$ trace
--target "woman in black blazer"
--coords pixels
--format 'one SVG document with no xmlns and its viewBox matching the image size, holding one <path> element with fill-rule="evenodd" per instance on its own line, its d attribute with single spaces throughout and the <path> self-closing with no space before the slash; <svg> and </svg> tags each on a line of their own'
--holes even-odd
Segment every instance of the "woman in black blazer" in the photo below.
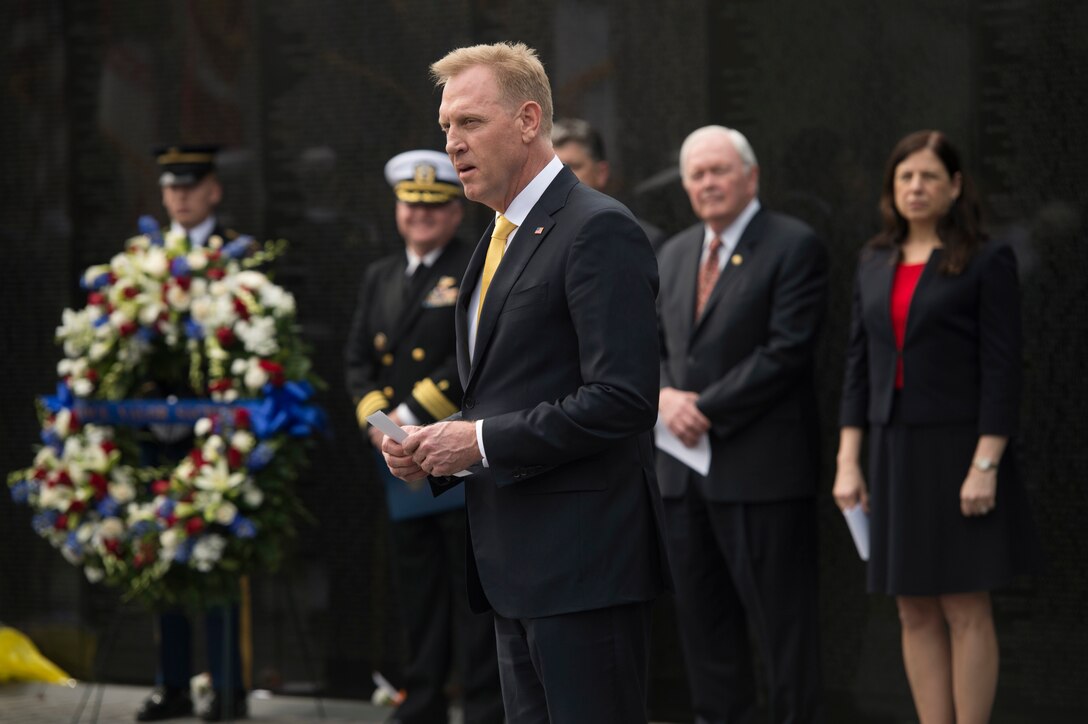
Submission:
<svg viewBox="0 0 1088 724">
<path fill-rule="evenodd" d="M 1015 256 L 1007 246 L 987 242 L 980 228 L 979 205 L 954 149 L 940 131 L 920 131 L 904 137 L 893 150 L 885 172 L 881 205 L 884 228 L 861 253 L 855 285 L 840 421 L 842 426 L 833 495 L 842 510 L 860 504 L 871 513 L 868 590 L 896 596 L 901 623 L 904 662 L 920 722 L 986 722 L 989 718 L 997 683 L 998 649 L 989 592 L 1032 568 L 1034 534 L 1008 442 L 1017 425 L 1021 355 L 1019 294 Z M 859 462 L 864 426 L 870 427 L 868 490 Z"/>
</svg>

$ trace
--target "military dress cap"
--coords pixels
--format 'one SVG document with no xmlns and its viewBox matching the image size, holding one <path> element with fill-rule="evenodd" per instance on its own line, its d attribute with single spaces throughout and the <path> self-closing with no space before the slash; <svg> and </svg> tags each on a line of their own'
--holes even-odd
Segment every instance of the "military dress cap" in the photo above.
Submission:
<svg viewBox="0 0 1088 724">
<path fill-rule="evenodd" d="M 161 171 L 159 182 L 161 186 L 187 186 L 195 184 L 215 169 L 215 156 L 219 149 L 219 145 L 172 145 L 158 147 L 152 150 Z"/>
<path fill-rule="evenodd" d="M 401 153 L 389 160 L 385 167 L 385 177 L 389 184 L 393 187 L 398 200 L 409 203 L 444 204 L 462 195 L 462 188 L 455 169 L 446 154 L 437 151 L 425 150 L 414 150 Z"/>
</svg>

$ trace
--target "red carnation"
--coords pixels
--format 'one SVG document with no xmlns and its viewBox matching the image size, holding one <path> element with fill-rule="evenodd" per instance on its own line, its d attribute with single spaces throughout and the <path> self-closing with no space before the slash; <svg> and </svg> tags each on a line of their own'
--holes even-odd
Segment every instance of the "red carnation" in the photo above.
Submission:
<svg viewBox="0 0 1088 724">
<path fill-rule="evenodd" d="M 258 364 L 260 368 L 268 374 L 273 384 L 278 385 L 282 384 L 285 378 L 283 365 L 267 360 L 260 360 Z"/>
<path fill-rule="evenodd" d="M 200 449 L 193 449 L 190 454 L 190 457 L 195 467 L 199 468 L 203 466 L 205 462 Z"/>
<path fill-rule="evenodd" d="M 123 296 L 127 299 L 131 299 L 135 298 L 138 294 L 139 290 L 134 287 L 130 286 L 123 289 Z"/>
<path fill-rule="evenodd" d="M 236 313 L 244 320 L 248 319 L 250 315 L 248 308 L 242 300 L 234 296 L 233 301 L 233 307 Z"/>
<path fill-rule="evenodd" d="M 74 500 L 69 503 L 68 509 L 68 514 L 77 514 L 82 512 L 86 509 L 86 504 L 81 500 Z"/>
<path fill-rule="evenodd" d="M 223 378 L 212 381 L 208 386 L 208 390 L 211 392 L 222 392 L 232 388 L 232 382 L 228 379 Z"/>
<path fill-rule="evenodd" d="M 202 531 L 205 526 L 203 519 L 196 517 L 191 517 L 186 522 L 185 528 L 188 534 L 194 535 Z"/>
<path fill-rule="evenodd" d="M 212 262 L 218 261 L 221 257 L 221 252 L 218 250 L 210 250 L 207 254 L 208 260 Z"/>
<path fill-rule="evenodd" d="M 54 526 L 56 530 L 62 531 L 67 529 L 68 521 L 68 517 L 66 514 L 62 514 L 57 517 L 55 521 Z"/>
<path fill-rule="evenodd" d="M 171 513 L 162 519 L 168 528 L 173 527 L 177 521 L 176 514 Z"/>
<path fill-rule="evenodd" d="M 176 283 L 182 290 L 187 291 L 190 289 L 191 283 L 191 277 L 187 276 L 180 276 L 176 278 Z"/>
<path fill-rule="evenodd" d="M 241 468 L 243 460 L 242 453 L 237 448 L 231 447 L 227 453 L 227 460 L 229 468 L 234 469 Z"/>
<path fill-rule="evenodd" d="M 86 371 L 85 375 L 86 379 L 93 382 L 98 380 L 99 376 L 96 370 L 91 368 Z"/>
<path fill-rule="evenodd" d="M 100 305 L 106 301 L 105 296 L 99 292 L 95 291 L 88 294 L 88 305 Z"/>
<path fill-rule="evenodd" d="M 216 330 L 216 337 L 221 345 L 224 347 L 228 347 L 232 345 L 235 339 L 235 336 L 229 327 L 221 327 Z"/>
<path fill-rule="evenodd" d="M 101 448 L 107 456 L 118 448 L 112 441 L 106 440 L 101 443 L 100 446 Z"/>
<path fill-rule="evenodd" d="M 55 484 L 63 485 L 69 487 L 73 487 L 72 481 L 70 477 L 66 471 L 60 471 L 55 479 Z"/>
<path fill-rule="evenodd" d="M 94 489 L 96 499 L 100 499 L 106 495 L 108 490 L 108 479 L 100 473 L 92 472 L 89 477 L 89 484 Z"/>
<path fill-rule="evenodd" d="M 130 336 L 137 331 L 138 327 L 134 322 L 129 321 L 129 322 L 122 323 L 118 329 L 120 335 L 125 337 Z"/>
<path fill-rule="evenodd" d="M 212 268 L 207 271 L 206 276 L 210 279 L 214 280 L 218 280 L 222 279 L 225 275 L 224 269 L 219 268 Z"/>
<path fill-rule="evenodd" d="M 104 545 L 107 551 L 115 556 L 119 556 L 120 547 L 120 543 L 116 538 L 111 538 L 104 541 Z"/>
<path fill-rule="evenodd" d="M 251 416 L 249 410 L 242 407 L 240 407 L 234 410 L 234 424 L 236 428 L 247 429 L 251 427 Z"/>
<path fill-rule="evenodd" d="M 171 483 L 167 480 L 161 479 L 153 482 L 150 487 L 151 491 L 154 495 L 163 495 L 167 493 Z"/>
</svg>

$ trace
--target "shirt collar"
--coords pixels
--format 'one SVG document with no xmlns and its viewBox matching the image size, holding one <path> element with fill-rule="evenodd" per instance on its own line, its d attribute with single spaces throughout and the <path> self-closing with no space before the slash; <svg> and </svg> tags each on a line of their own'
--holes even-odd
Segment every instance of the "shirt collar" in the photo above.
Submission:
<svg viewBox="0 0 1088 724">
<path fill-rule="evenodd" d="M 441 254 L 445 247 L 443 246 L 431 251 L 421 257 L 418 256 L 408 249 L 405 249 L 407 264 L 405 274 L 411 276 L 421 264 L 426 268 L 430 268 L 435 262 Z"/>
<path fill-rule="evenodd" d="M 216 226 L 216 217 L 212 215 L 200 223 L 190 229 L 185 229 L 181 224 L 176 221 L 171 221 L 171 233 L 180 234 L 188 237 L 190 244 L 192 248 L 204 247 Z"/>
<path fill-rule="evenodd" d="M 510 221 L 520 227 L 524 222 L 528 215 L 563 168 L 563 164 L 554 154 L 551 160 L 514 199 L 503 215 Z"/>
<path fill-rule="evenodd" d="M 722 244 L 720 255 L 724 259 L 731 255 L 744 231 L 754 215 L 761 209 L 759 198 L 753 198 L 735 220 L 720 233 Z M 703 244 L 704 252 L 709 249 L 710 242 L 715 235 L 710 226 L 706 225 L 704 229 L 704 240 Z"/>
</svg>

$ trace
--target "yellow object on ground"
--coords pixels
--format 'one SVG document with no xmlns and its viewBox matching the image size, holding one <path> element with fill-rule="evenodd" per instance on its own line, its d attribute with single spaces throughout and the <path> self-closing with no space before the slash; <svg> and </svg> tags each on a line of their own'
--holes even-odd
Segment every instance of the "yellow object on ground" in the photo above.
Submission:
<svg viewBox="0 0 1088 724">
<path fill-rule="evenodd" d="M 0 626 L 0 683 L 10 680 L 34 681 L 71 686 L 75 686 L 75 681 L 68 674 L 42 655 L 30 639 L 19 631 L 10 627 Z"/>
</svg>

